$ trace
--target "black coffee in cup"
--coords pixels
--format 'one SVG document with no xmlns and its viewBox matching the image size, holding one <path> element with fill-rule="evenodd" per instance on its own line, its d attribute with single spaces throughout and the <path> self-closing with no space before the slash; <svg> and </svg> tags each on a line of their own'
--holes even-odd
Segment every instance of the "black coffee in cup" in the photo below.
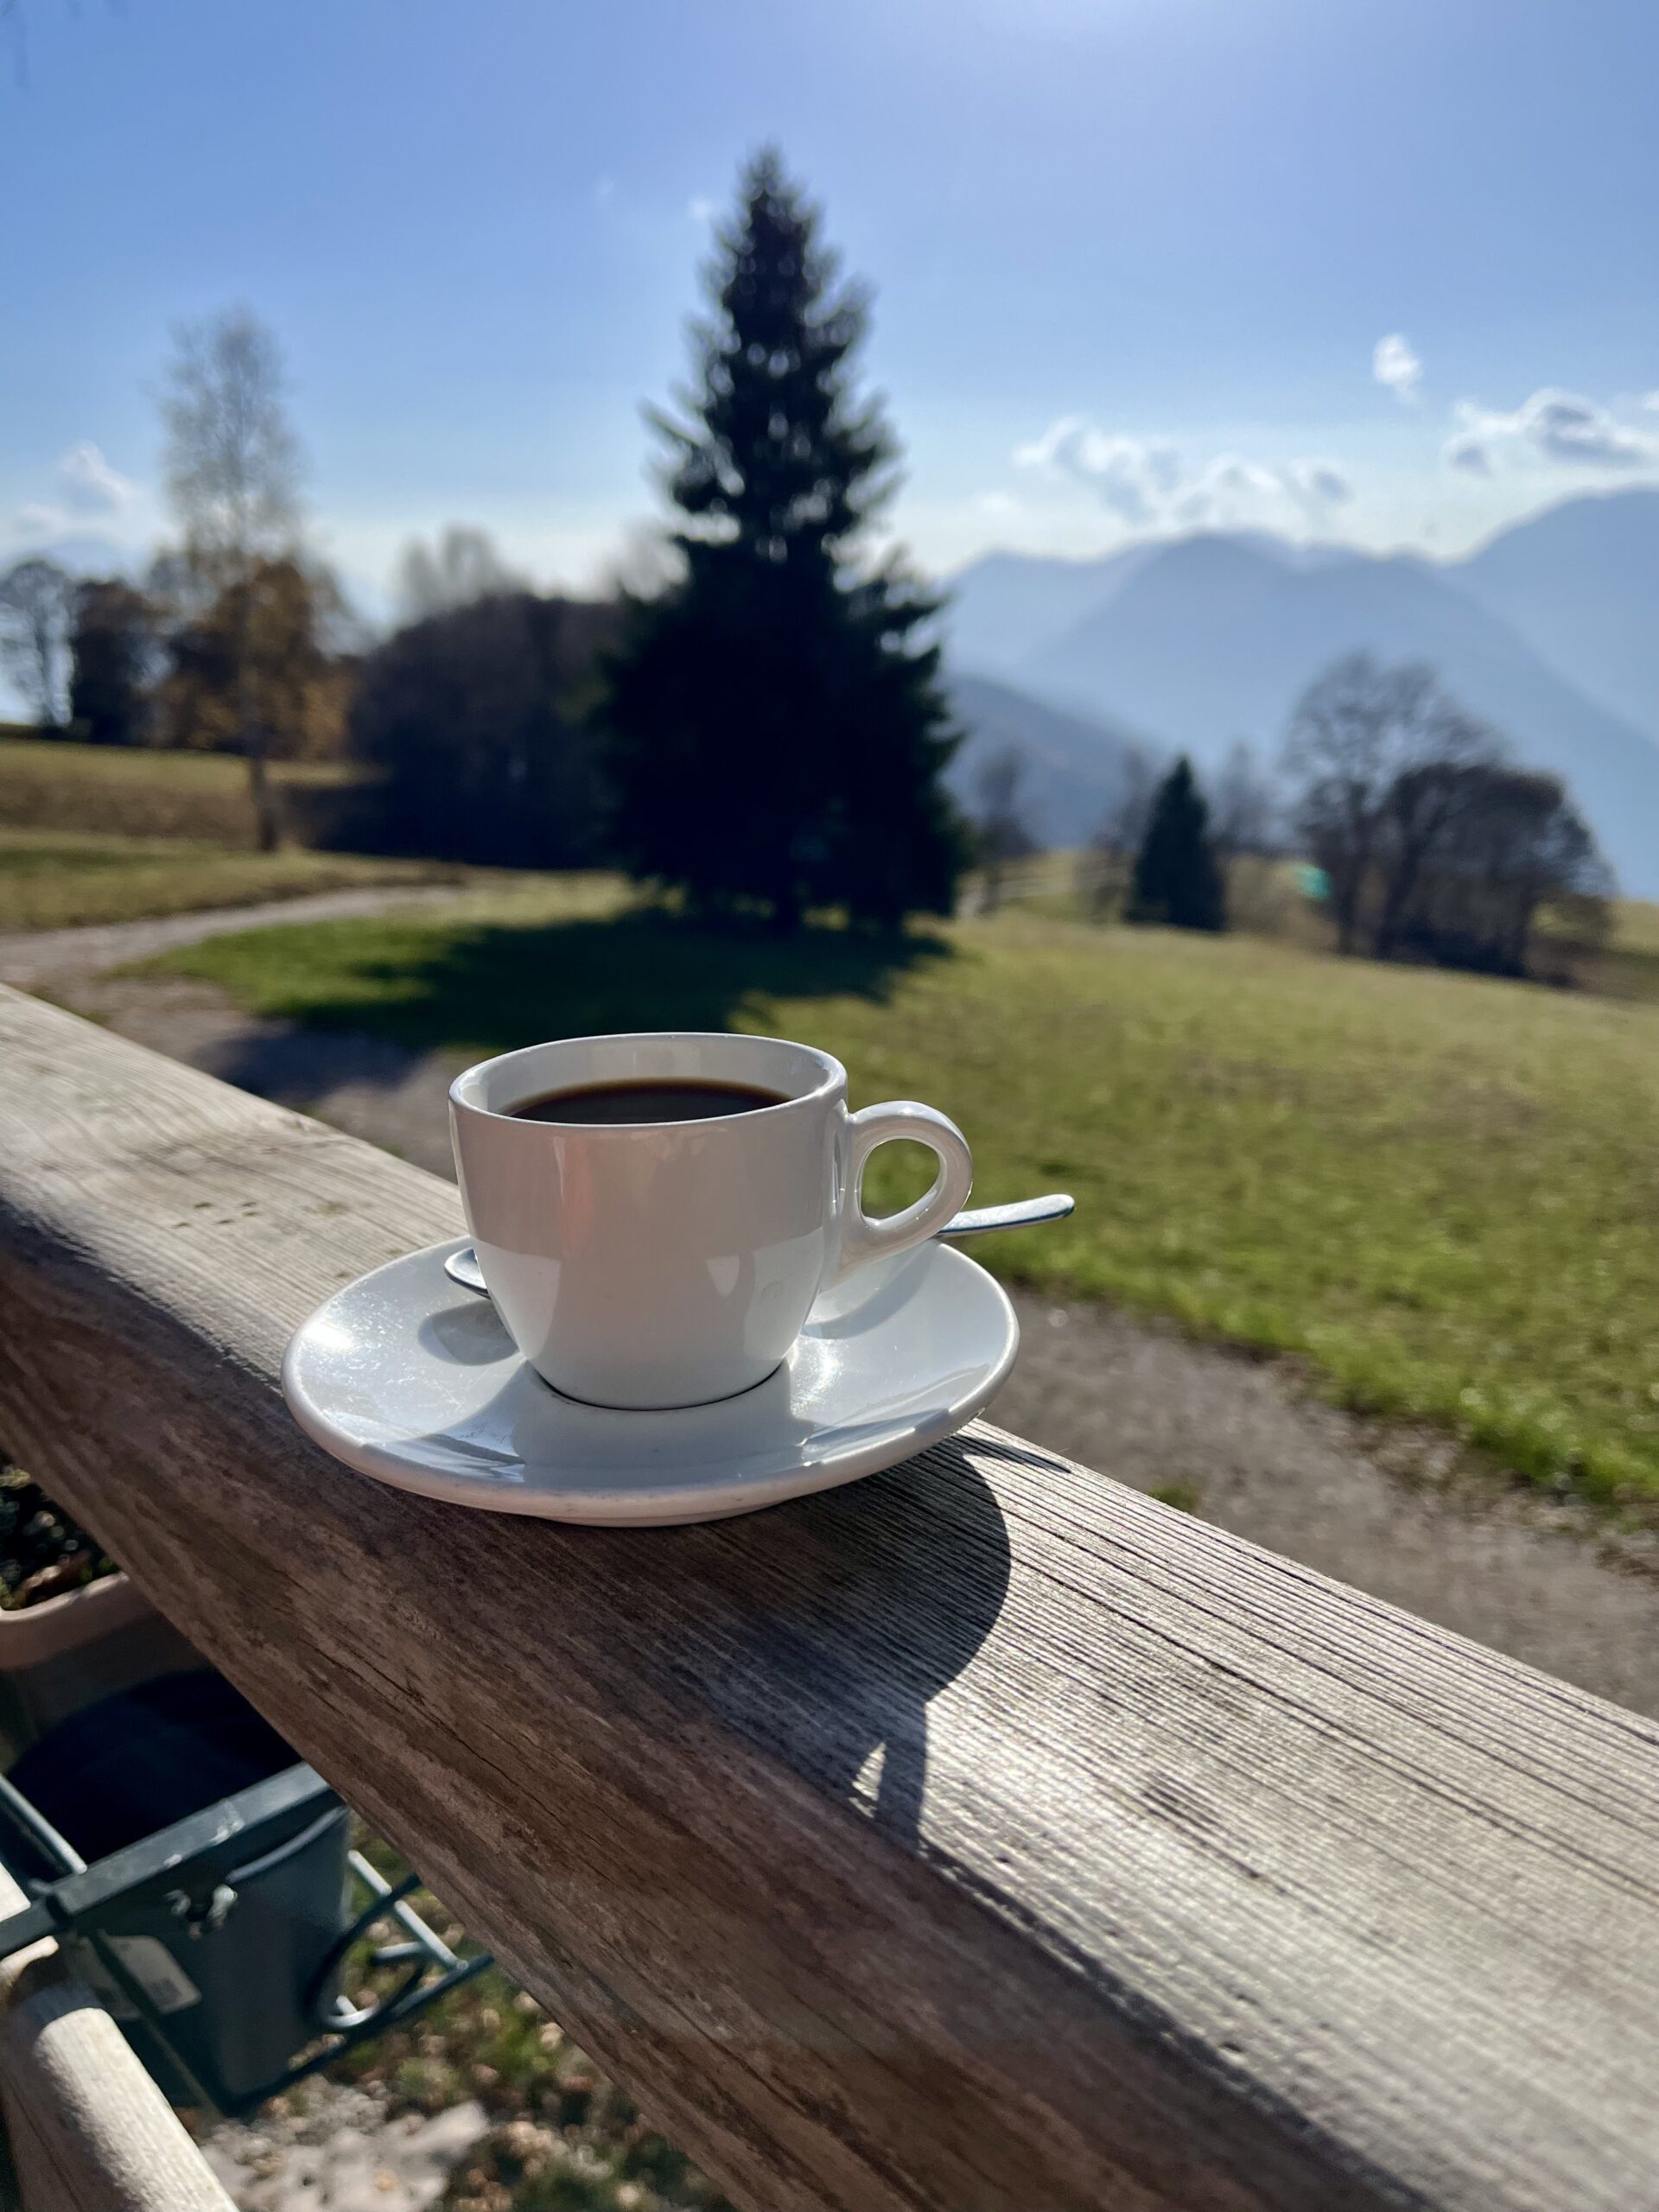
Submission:
<svg viewBox="0 0 1659 2212">
<path fill-rule="evenodd" d="M 787 1095 L 759 1087 L 711 1081 L 649 1079 L 591 1084 L 558 1090 L 525 1102 L 512 1109 L 513 1117 L 541 1122 L 569 1125 L 675 1123 L 740 1115 L 785 1103 Z"/>
</svg>

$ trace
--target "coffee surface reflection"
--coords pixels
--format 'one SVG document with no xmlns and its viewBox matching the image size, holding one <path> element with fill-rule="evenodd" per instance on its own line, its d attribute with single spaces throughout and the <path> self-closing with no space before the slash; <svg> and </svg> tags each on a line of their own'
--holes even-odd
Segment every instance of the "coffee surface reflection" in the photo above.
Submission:
<svg viewBox="0 0 1659 2212">
<path fill-rule="evenodd" d="M 768 1089 L 718 1082 L 643 1080 L 561 1088 L 512 1108 L 512 1117 L 543 1122 L 569 1125 L 677 1123 L 746 1114 L 785 1103 L 785 1095 Z"/>
</svg>

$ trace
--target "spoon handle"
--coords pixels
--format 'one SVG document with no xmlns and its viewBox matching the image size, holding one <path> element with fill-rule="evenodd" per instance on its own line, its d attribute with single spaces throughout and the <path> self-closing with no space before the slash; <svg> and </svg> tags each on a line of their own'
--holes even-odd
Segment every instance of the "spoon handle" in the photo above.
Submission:
<svg viewBox="0 0 1659 2212">
<path fill-rule="evenodd" d="M 937 1234 L 951 1238 L 1026 1226 L 1067 1217 L 1074 1211 L 1075 1199 L 1066 1193 L 1052 1193 L 1033 1198 L 957 1212 Z"/>
</svg>

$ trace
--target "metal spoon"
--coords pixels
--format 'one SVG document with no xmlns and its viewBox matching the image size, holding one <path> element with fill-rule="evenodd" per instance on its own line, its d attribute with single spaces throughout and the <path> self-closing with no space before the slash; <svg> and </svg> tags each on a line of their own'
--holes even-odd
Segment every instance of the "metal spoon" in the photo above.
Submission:
<svg viewBox="0 0 1659 2212">
<path fill-rule="evenodd" d="M 936 1235 L 953 1238 L 1022 1227 L 1066 1217 L 1073 1212 L 1076 1201 L 1067 1193 L 1052 1193 L 1033 1198 L 958 1212 Z M 446 1274 L 461 1287 L 487 1296 L 488 1293 L 474 1247 L 469 1244 L 451 1254 L 444 1262 Z"/>
</svg>

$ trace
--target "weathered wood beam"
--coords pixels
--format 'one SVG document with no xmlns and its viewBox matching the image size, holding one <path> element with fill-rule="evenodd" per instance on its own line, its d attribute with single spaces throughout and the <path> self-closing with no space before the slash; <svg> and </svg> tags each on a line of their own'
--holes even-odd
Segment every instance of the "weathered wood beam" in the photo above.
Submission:
<svg viewBox="0 0 1659 2212">
<path fill-rule="evenodd" d="M 0 1963 L 0 2102 L 22 2212 L 233 2212 L 228 2198 L 119 2029 L 84 1985 L 68 1973 L 56 1943 L 48 1940 Z M 8 1871 L 0 1866 L 0 1917 L 24 1909 L 29 1898 Z"/>
<path fill-rule="evenodd" d="M 0 1012 L 0 1440 L 108 1542 L 137 1580 L 674 2135 L 749 2206 L 957 2212 L 1313 2212 L 1408 2204 L 1483 2212 L 1632 2212 L 1659 2199 L 1659 1734 L 1651 1725 L 983 1426 L 887 1476 L 753 1517 L 679 1531 L 588 1531 L 465 1512 L 383 1489 L 339 1467 L 300 1437 L 276 1391 L 289 1332 L 339 1282 L 460 1226 L 453 1191 L 372 1148 L 144 1052 L 44 1005 L 4 993 Z"/>
</svg>

